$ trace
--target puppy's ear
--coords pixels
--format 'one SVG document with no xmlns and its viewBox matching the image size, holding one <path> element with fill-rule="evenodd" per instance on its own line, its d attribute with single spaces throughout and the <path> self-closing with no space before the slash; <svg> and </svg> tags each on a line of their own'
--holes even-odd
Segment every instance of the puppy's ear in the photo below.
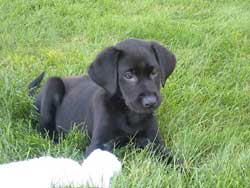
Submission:
<svg viewBox="0 0 250 188">
<path fill-rule="evenodd" d="M 167 78 L 168 78 L 175 68 L 176 63 L 176 59 L 173 53 L 169 51 L 169 50 L 158 43 L 153 41 L 152 40 L 151 45 L 153 50 L 159 65 L 160 65 L 161 73 L 161 79 L 162 87 L 164 86 Z"/>
<path fill-rule="evenodd" d="M 88 70 L 88 73 L 91 79 L 97 84 L 103 88 L 112 95 L 116 92 L 117 88 L 117 64 L 119 53 L 119 51 L 113 46 L 105 48 L 101 53 L 99 53 L 94 61 L 90 66 Z"/>
</svg>

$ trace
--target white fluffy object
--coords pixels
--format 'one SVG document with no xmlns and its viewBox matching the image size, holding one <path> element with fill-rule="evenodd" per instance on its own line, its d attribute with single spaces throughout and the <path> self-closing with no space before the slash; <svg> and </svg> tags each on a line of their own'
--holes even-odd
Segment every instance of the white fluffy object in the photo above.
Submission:
<svg viewBox="0 0 250 188">
<path fill-rule="evenodd" d="M 49 156 L 31 159 L 29 160 L 9 163 L 0 165 L 0 188 L 59 188 L 68 187 L 72 188 L 77 187 L 85 187 L 106 188 L 110 188 L 110 183 L 113 176 L 121 171 L 121 162 L 117 158 L 117 157 L 109 152 L 98 149 L 92 152 L 89 157 L 84 160 L 82 164 L 80 164 L 72 159 L 62 158 L 54 158 Z"/>
</svg>

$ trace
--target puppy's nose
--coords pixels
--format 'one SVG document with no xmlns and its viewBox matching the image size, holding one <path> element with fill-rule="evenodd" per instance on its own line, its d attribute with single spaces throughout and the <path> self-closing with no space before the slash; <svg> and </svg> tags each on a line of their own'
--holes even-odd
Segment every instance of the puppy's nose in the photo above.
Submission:
<svg viewBox="0 0 250 188">
<path fill-rule="evenodd" d="M 154 106 L 155 106 L 155 105 L 157 101 L 157 100 L 156 96 L 146 96 L 142 98 L 142 104 L 144 108 L 150 108 Z"/>
</svg>

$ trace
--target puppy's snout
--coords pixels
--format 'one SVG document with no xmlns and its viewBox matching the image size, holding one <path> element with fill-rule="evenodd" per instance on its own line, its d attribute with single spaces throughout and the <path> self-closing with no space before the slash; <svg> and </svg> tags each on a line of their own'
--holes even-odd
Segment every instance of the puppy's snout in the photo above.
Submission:
<svg viewBox="0 0 250 188">
<path fill-rule="evenodd" d="M 142 104 L 144 108 L 150 108 L 155 106 L 157 102 L 157 100 L 156 96 L 152 95 L 148 96 L 144 96 L 142 99 Z"/>
</svg>

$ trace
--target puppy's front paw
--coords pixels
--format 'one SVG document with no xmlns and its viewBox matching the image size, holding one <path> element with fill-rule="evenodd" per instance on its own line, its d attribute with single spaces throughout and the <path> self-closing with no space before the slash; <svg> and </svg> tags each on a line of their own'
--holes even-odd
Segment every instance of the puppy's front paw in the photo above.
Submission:
<svg viewBox="0 0 250 188">
<path fill-rule="evenodd" d="M 150 139 L 149 139 L 145 137 L 140 137 L 142 138 L 137 138 L 135 139 L 135 143 L 136 147 L 140 148 L 144 148 L 149 144 L 151 143 Z"/>
</svg>

